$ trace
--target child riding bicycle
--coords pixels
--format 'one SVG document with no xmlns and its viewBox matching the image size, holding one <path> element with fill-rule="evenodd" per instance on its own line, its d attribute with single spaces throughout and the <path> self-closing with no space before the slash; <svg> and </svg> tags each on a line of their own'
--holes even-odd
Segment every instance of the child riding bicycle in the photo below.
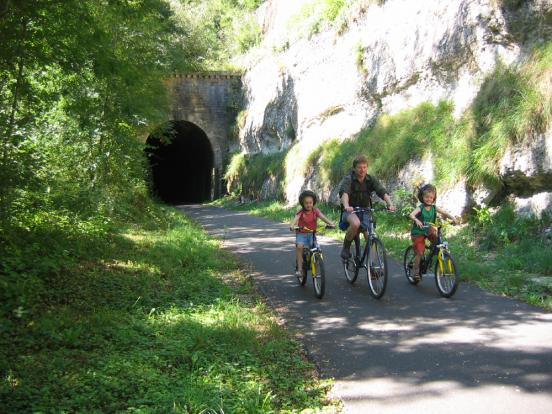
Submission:
<svg viewBox="0 0 552 414">
<path fill-rule="evenodd" d="M 330 227 L 335 227 L 335 224 L 324 215 L 319 209 L 314 207 L 317 201 L 317 196 L 312 190 L 304 190 L 299 197 L 299 203 L 302 207 L 296 214 L 290 228 L 291 231 L 296 231 L 296 262 L 297 266 L 296 273 L 300 273 L 303 263 L 303 248 L 311 246 L 313 239 L 313 232 L 316 231 L 318 217 Z M 300 227 L 297 231 L 296 227 Z"/>
<path fill-rule="evenodd" d="M 413 266 L 413 274 L 416 281 L 421 280 L 420 271 L 420 262 L 425 250 L 425 238 L 434 243 L 436 236 L 436 232 L 435 227 L 427 223 L 435 223 L 437 218 L 437 214 L 449 219 L 454 224 L 458 223 L 457 219 L 447 212 L 439 208 L 435 205 L 437 192 L 436 187 L 431 184 L 424 184 L 418 191 L 417 197 L 421 204 L 412 211 L 409 216 L 413 222 L 411 233 L 411 237 L 413 244 L 413 249 L 415 253 L 415 258 Z"/>
</svg>

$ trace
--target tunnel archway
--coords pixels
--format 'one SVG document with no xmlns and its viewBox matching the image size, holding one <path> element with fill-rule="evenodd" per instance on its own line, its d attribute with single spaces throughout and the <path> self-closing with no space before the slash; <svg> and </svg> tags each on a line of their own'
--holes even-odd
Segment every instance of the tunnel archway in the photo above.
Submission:
<svg viewBox="0 0 552 414">
<path fill-rule="evenodd" d="M 195 124 L 185 121 L 171 121 L 149 136 L 146 142 L 146 152 L 149 162 L 151 174 L 151 190 L 153 194 L 166 203 L 173 204 L 208 201 L 212 198 L 214 158 L 212 146 L 205 132 Z"/>
</svg>

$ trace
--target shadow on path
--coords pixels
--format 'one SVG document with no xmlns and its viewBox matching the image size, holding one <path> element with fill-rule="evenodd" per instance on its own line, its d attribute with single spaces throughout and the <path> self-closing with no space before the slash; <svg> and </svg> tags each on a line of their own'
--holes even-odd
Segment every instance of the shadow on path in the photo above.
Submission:
<svg viewBox="0 0 552 414">
<path fill-rule="evenodd" d="M 366 280 L 359 279 L 351 286 L 345 279 L 338 255 L 341 243 L 323 237 L 319 238 L 324 252 L 327 278 L 326 295 L 322 300 L 315 299 L 311 280 L 301 288 L 293 275 L 294 239 L 286 224 L 276 223 L 246 214 L 208 206 L 181 206 L 182 211 L 198 222 L 210 233 L 223 240 L 224 247 L 234 252 L 243 260 L 252 264 L 256 272 L 255 282 L 291 328 L 302 336 L 307 350 L 318 365 L 323 376 L 335 378 L 334 394 L 344 400 L 346 412 L 441 412 L 444 408 L 448 412 L 494 413 L 511 412 L 552 413 L 552 314 L 511 299 L 490 294 L 467 284 L 461 284 L 455 296 L 450 299 L 440 298 L 432 278 L 428 278 L 416 287 L 409 285 L 399 264 L 389 259 L 391 278 L 385 295 L 379 302 L 369 295 Z"/>
</svg>

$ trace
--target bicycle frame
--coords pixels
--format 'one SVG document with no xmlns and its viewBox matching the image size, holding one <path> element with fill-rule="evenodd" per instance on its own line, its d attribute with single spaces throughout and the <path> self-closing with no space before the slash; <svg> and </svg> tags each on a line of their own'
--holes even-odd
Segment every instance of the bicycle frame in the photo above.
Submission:
<svg viewBox="0 0 552 414">
<path fill-rule="evenodd" d="M 367 219 L 366 228 L 360 227 L 358 232 L 355 236 L 355 254 L 353 257 L 343 261 L 344 270 L 347 281 L 351 284 L 355 282 L 361 269 L 365 269 L 371 296 L 379 300 L 383 295 L 386 288 L 388 277 L 386 253 L 382 242 L 377 236 L 375 230 L 375 219 L 372 212 L 379 210 L 371 208 L 355 208 L 352 212 L 367 214 Z M 365 245 L 361 256 L 360 248 L 360 233 L 365 234 Z"/>
<path fill-rule="evenodd" d="M 313 276 L 316 272 L 314 259 L 315 253 L 317 253 L 323 258 L 322 252 L 319 246 L 316 236 L 316 231 L 312 231 L 313 235 L 313 239 L 311 244 L 308 248 L 304 247 L 303 253 L 304 257 L 304 259 L 307 259 L 310 265 L 311 269 L 311 273 Z"/>
<path fill-rule="evenodd" d="M 310 264 L 310 269 L 316 296 L 320 299 L 324 296 L 325 288 L 325 281 L 324 258 L 316 236 L 316 230 L 312 230 L 304 227 L 296 227 L 296 231 L 300 229 L 313 234 L 312 240 L 309 246 L 304 246 L 302 251 L 303 265 L 301 270 L 301 275 L 299 279 L 300 284 L 304 285 L 306 281 L 309 266 Z"/>
<path fill-rule="evenodd" d="M 417 285 L 421 280 L 421 275 L 430 275 L 434 277 L 437 288 L 441 296 L 448 298 L 452 297 L 457 289 L 459 281 L 458 271 L 447 241 L 443 240 L 442 228 L 444 223 L 437 225 L 433 223 L 424 223 L 426 227 L 431 226 L 437 229 L 435 240 L 426 246 L 420 261 L 420 268 L 419 266 L 420 277 L 417 279 L 413 273 L 414 262 L 416 256 L 413 245 L 408 246 L 404 253 L 403 266 L 408 282 L 413 285 Z M 434 274 L 429 273 L 433 267 Z M 436 262 L 433 258 L 436 257 Z"/>
<path fill-rule="evenodd" d="M 364 229 L 360 227 L 354 239 L 355 245 L 355 258 L 358 259 L 358 265 L 366 266 L 364 264 L 367 259 L 372 240 L 376 237 L 375 230 L 375 223 L 373 219 L 373 213 L 377 209 L 369 208 L 356 208 L 352 211 L 358 216 L 358 213 L 368 214 L 368 228 Z M 360 253 L 360 235 L 362 232 L 365 236 L 365 244 L 362 255 L 361 257 Z M 366 235 L 368 236 L 366 239 Z"/>
<path fill-rule="evenodd" d="M 429 249 L 429 254 L 423 256 L 420 265 L 420 269 L 422 274 L 426 274 L 428 270 L 433 262 L 433 259 L 436 255 L 441 271 L 444 271 L 444 260 L 443 262 L 444 252 L 449 253 L 448 241 L 442 241 L 442 225 L 438 225 L 434 223 L 427 223 L 427 225 L 435 227 L 437 230 L 437 234 L 435 242 L 432 242 L 430 246 L 426 248 Z M 453 270 L 449 268 L 449 272 Z"/>
</svg>

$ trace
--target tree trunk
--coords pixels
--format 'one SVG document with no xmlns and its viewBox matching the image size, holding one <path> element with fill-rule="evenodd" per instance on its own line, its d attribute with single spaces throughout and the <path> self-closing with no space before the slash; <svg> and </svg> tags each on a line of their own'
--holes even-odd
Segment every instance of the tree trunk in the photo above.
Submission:
<svg viewBox="0 0 552 414">
<path fill-rule="evenodd" d="M 24 66 L 24 44 L 26 37 L 28 20 L 22 21 L 22 34 L 17 53 L 16 76 L 16 81 L 14 85 L 11 105 L 10 106 L 10 113 L 8 118 L 8 122 L 4 129 L 3 139 L 0 141 L 1 149 L 1 165 L 5 171 L 0 171 L 0 175 L 7 175 L 2 180 L 4 184 L 0 186 L 0 221 L 4 224 L 10 210 L 9 205 L 10 204 L 9 195 L 11 184 L 8 184 L 8 176 L 12 182 L 14 177 L 9 177 L 8 164 L 9 148 L 12 142 L 12 134 L 14 129 L 17 110 L 20 96 L 19 96 L 22 83 L 23 83 Z"/>
</svg>

